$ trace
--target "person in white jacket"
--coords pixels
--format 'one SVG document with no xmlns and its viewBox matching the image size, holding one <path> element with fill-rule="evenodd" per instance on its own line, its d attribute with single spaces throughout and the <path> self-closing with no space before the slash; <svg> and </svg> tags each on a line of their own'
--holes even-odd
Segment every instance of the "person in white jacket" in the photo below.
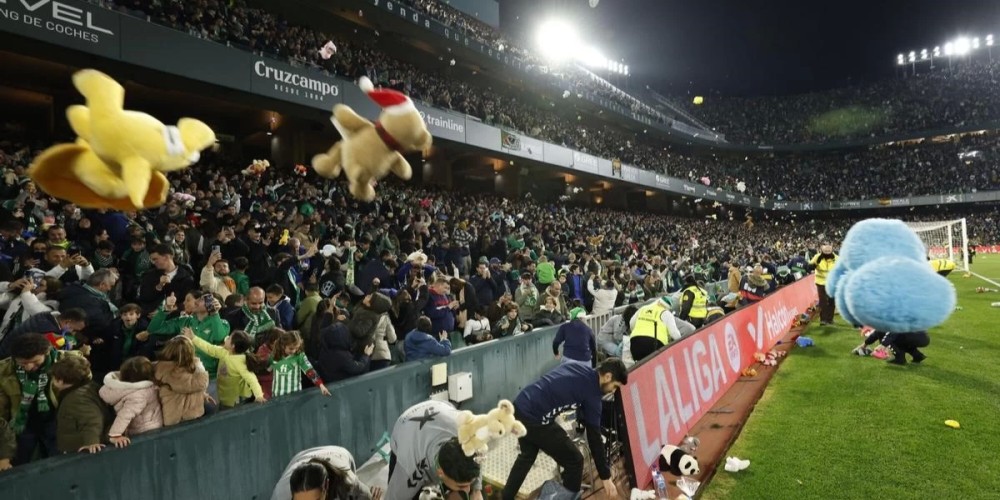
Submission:
<svg viewBox="0 0 1000 500">
<path fill-rule="evenodd" d="M 90 262 L 80 254 L 68 255 L 66 249 L 59 247 L 50 246 L 47 250 L 45 256 L 45 261 L 53 266 L 47 271 L 41 271 L 47 276 L 59 279 L 70 270 L 74 270 L 77 277 L 77 281 L 84 281 L 92 275 L 95 270 Z"/>
<path fill-rule="evenodd" d="M 45 277 L 45 279 L 38 281 L 39 285 L 35 286 L 36 280 L 31 278 L 24 278 L 8 283 L 0 283 L 0 288 L 4 292 L 0 297 L 0 309 L 6 310 L 0 326 L 0 338 L 6 332 L 35 314 L 54 311 L 58 308 L 58 301 L 46 300 L 46 292 L 50 284 L 47 280 L 58 283 L 54 278 Z"/>
<path fill-rule="evenodd" d="M 594 304 L 591 312 L 591 316 L 599 316 L 606 313 L 611 313 L 614 309 L 618 294 L 618 290 L 613 281 L 609 280 L 605 282 L 603 287 L 599 289 L 595 289 L 594 282 L 595 278 L 592 274 L 587 282 L 588 291 L 594 298 Z"/>
</svg>

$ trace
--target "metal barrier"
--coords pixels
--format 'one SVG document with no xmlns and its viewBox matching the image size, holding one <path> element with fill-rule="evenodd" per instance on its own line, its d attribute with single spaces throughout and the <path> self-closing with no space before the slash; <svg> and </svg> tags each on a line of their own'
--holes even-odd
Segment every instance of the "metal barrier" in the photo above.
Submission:
<svg viewBox="0 0 1000 500">
<path fill-rule="evenodd" d="M 496 340 L 457 351 L 448 357 L 402 364 L 328 386 L 333 396 L 324 397 L 312 389 L 262 404 L 242 407 L 200 420 L 136 436 L 128 448 L 105 450 L 95 455 L 73 454 L 38 461 L 0 474 L 0 499 L 40 499 L 108 500 L 119 499 L 267 499 L 288 461 L 297 452 L 310 447 L 334 444 L 347 448 L 360 464 L 375 452 L 375 445 L 405 409 L 428 398 L 431 391 L 431 365 L 447 362 L 449 373 L 472 372 L 474 398 L 462 404 L 462 408 L 485 413 L 501 399 L 513 399 L 519 391 L 556 365 L 550 348 L 557 328 L 547 327 L 514 337 Z"/>
</svg>

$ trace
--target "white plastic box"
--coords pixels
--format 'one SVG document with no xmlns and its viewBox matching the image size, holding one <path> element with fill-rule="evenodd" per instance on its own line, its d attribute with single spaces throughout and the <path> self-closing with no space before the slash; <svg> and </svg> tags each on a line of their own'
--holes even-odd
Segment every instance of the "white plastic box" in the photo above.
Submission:
<svg viewBox="0 0 1000 500">
<path fill-rule="evenodd" d="M 448 392 L 450 400 L 456 402 L 463 402 L 472 398 L 473 394 L 472 383 L 472 376 L 471 372 L 461 372 L 453 374 L 448 377 Z"/>
</svg>

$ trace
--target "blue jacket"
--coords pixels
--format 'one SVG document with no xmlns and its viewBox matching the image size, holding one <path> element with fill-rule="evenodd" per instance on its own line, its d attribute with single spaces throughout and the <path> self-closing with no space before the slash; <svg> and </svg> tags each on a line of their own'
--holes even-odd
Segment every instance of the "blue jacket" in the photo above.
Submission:
<svg viewBox="0 0 1000 500">
<path fill-rule="evenodd" d="M 519 420 L 532 425 L 546 425 L 552 422 L 557 415 L 571 409 L 577 409 L 579 415 L 585 425 L 600 429 L 602 408 L 602 396 L 598 373 L 595 369 L 576 363 L 565 363 L 558 366 L 542 376 L 539 380 L 523 389 L 513 401 Z"/>
<path fill-rule="evenodd" d="M 449 339 L 439 340 L 429 334 L 415 329 L 407 334 L 404 341 L 404 348 L 406 361 L 412 361 L 437 357 L 441 357 L 450 355 L 452 347 Z"/>
<path fill-rule="evenodd" d="M 576 319 L 564 324 L 560 326 L 553 341 L 553 351 L 555 355 L 559 355 L 559 346 L 564 343 L 563 356 L 570 359 L 590 363 L 593 367 L 595 362 L 594 355 L 596 351 L 596 344 L 594 332 L 583 321 Z"/>
<path fill-rule="evenodd" d="M 448 307 L 450 300 L 447 295 L 439 295 L 427 288 L 429 296 L 423 312 L 432 322 L 432 334 L 436 334 L 442 331 L 450 333 L 455 329 L 455 313 Z"/>
<path fill-rule="evenodd" d="M 295 308 L 292 306 L 290 297 L 284 296 L 274 305 L 275 310 L 277 311 L 281 328 L 287 330 L 293 330 L 295 326 L 294 318 L 295 314 Z"/>
</svg>

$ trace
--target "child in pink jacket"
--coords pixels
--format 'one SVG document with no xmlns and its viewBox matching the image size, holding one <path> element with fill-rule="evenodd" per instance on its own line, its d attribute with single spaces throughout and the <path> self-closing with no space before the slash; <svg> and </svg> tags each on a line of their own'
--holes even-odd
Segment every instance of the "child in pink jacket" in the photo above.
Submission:
<svg viewBox="0 0 1000 500">
<path fill-rule="evenodd" d="M 129 437 L 162 427 L 163 421 L 161 405 L 158 395 L 158 389 L 154 381 L 154 366 L 147 357 L 138 356 L 126 360 L 121 366 L 119 371 L 109 373 L 105 376 L 104 385 L 100 390 L 100 396 L 107 403 L 115 407 L 116 417 L 109 431 L 110 442 L 121 449 L 131 443 Z"/>
</svg>

